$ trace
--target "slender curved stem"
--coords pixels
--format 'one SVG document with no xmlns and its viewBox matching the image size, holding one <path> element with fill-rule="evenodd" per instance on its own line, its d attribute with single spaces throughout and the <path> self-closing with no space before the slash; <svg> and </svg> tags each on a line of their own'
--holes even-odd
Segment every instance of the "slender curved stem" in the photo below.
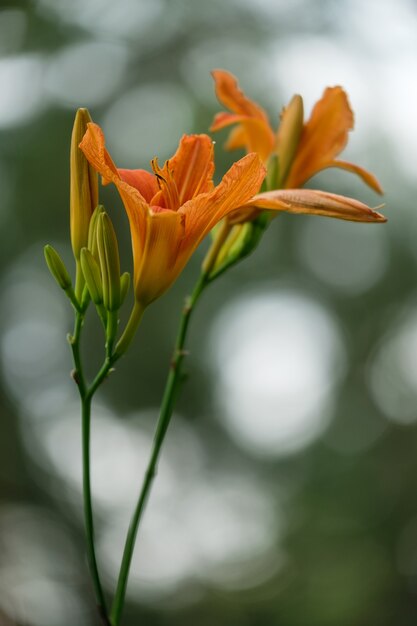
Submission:
<svg viewBox="0 0 417 626">
<path fill-rule="evenodd" d="M 87 553 L 90 571 L 93 583 L 96 600 L 101 619 L 106 626 L 111 626 L 108 618 L 106 603 L 101 583 L 96 557 L 94 541 L 94 528 L 91 489 L 90 462 L 90 436 L 91 414 L 91 396 L 85 396 L 82 400 L 82 448 L 83 470 L 83 489 L 84 511 L 84 520 L 87 543 Z"/>
<path fill-rule="evenodd" d="M 82 406 L 82 457 L 83 479 L 84 525 L 85 525 L 87 554 L 90 572 L 92 579 L 96 601 L 102 621 L 105 626 L 110 626 L 105 598 L 98 569 L 94 541 L 94 530 L 91 488 L 90 461 L 90 436 L 91 414 L 91 402 L 94 392 L 110 369 L 106 361 L 101 371 L 101 377 L 97 376 L 92 386 L 88 389 L 83 370 L 80 352 L 80 337 L 84 319 L 84 313 L 76 312 L 74 334 L 68 338 L 72 349 L 74 364 L 75 368 L 72 375 L 78 387 Z"/>
<path fill-rule="evenodd" d="M 185 355 L 184 348 L 188 327 L 193 310 L 200 296 L 208 282 L 207 274 L 203 273 L 200 277 L 195 286 L 191 296 L 185 301 L 170 368 L 163 397 L 158 421 L 154 437 L 152 450 L 145 475 L 144 481 L 140 492 L 136 507 L 129 526 L 115 595 L 111 612 L 111 623 L 115 626 L 119 625 L 124 604 L 129 572 L 138 530 L 157 469 L 157 465 L 164 440 L 172 415 L 176 393 L 181 376 L 181 365 Z"/>
</svg>

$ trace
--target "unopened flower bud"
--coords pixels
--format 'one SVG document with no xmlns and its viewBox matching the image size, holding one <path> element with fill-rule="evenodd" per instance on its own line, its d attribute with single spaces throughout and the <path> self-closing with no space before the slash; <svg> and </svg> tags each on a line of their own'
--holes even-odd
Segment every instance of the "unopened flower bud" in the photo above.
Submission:
<svg viewBox="0 0 417 626">
<path fill-rule="evenodd" d="M 103 289 L 103 299 L 104 307 L 109 311 L 116 311 L 120 308 L 121 302 L 120 273 L 120 264 L 117 238 L 111 220 L 105 212 L 99 216 L 97 230 L 97 237 L 99 257 Z"/>
<path fill-rule="evenodd" d="M 52 246 L 48 244 L 44 248 L 44 253 L 46 262 L 51 273 L 54 278 L 60 287 L 65 291 L 66 291 L 72 288 L 72 282 L 69 274 L 59 254 Z"/>
<path fill-rule="evenodd" d="M 104 212 L 104 208 L 102 205 L 98 205 L 95 209 L 91 217 L 88 234 L 88 248 L 97 261 L 99 257 L 98 253 L 97 232 L 97 228 L 100 215 Z"/>
<path fill-rule="evenodd" d="M 70 226 L 72 247 L 75 258 L 79 260 L 81 249 L 87 246 L 90 219 L 98 202 L 98 175 L 79 148 L 80 143 L 87 129 L 87 124 L 92 121 L 87 109 L 81 107 L 76 114 L 71 138 L 70 161 Z"/>
<path fill-rule="evenodd" d="M 124 302 L 130 287 L 130 275 L 128 272 L 124 272 L 126 273 L 123 273 L 120 279 L 121 301 L 121 305 Z"/>
<path fill-rule="evenodd" d="M 287 177 L 296 154 L 303 126 L 303 120 L 304 116 L 303 107 L 303 101 L 301 95 L 294 95 L 288 106 L 282 110 L 281 121 L 278 129 L 276 154 L 278 158 L 278 178 L 276 188 L 282 187 Z"/>
<path fill-rule="evenodd" d="M 103 302 L 103 291 L 101 274 L 99 265 L 93 255 L 87 248 L 82 248 L 80 256 L 81 266 L 83 274 L 91 299 L 95 305 L 101 305 Z"/>
</svg>

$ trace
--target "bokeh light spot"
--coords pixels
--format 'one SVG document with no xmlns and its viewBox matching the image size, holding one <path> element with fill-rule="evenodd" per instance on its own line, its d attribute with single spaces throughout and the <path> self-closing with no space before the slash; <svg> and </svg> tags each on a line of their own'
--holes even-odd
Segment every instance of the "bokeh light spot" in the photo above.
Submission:
<svg viewBox="0 0 417 626">
<path fill-rule="evenodd" d="M 78 25 L 87 30 L 96 34 L 109 35 L 116 37 L 138 36 L 149 28 L 152 22 L 156 19 L 163 9 L 163 3 L 159 0 L 142 0 L 138 2 L 134 0 L 120 0 L 116 3 L 112 0 L 90 0 L 86 2 L 82 0 L 72 0 L 70 4 L 65 0 L 37 0 L 38 10 L 70 24 Z"/>
<path fill-rule="evenodd" d="M 75 548 L 66 531 L 53 516 L 41 508 L 25 505 L 4 507 L 0 514 L 0 545 L 2 557 L 0 563 L 0 607 L 21 623 L 29 623 L 35 626 L 67 626 L 71 623 L 81 623 L 87 615 L 80 595 L 76 589 L 78 574 L 78 566 Z"/>
<path fill-rule="evenodd" d="M 417 370 L 416 366 L 417 340 L 417 310 L 415 305 L 406 310 L 406 314 L 397 316 L 383 338 L 372 360 L 369 372 L 370 386 L 374 400 L 384 415 L 390 420 L 404 424 L 417 422 Z"/>
<path fill-rule="evenodd" d="M 217 400 L 221 410 L 219 418 L 234 439 L 246 449 L 254 453 L 276 455 L 297 451 L 319 436 L 327 425 L 333 390 L 343 371 L 344 351 L 339 329 L 335 321 L 323 306 L 301 294 L 288 291 L 275 293 L 260 290 L 239 298 L 226 307 L 219 315 L 210 334 L 210 343 L 217 385 Z"/>
<path fill-rule="evenodd" d="M 365 292 L 377 283 L 382 277 L 388 265 L 390 256 L 387 235 L 386 231 L 379 227 L 343 222 L 336 220 L 313 218 L 304 222 L 298 236 L 298 252 L 306 268 L 324 283 L 333 288 L 350 295 L 355 296 Z"/>
<path fill-rule="evenodd" d="M 149 167 L 149 162 L 154 156 L 158 156 L 161 160 L 168 158 L 174 150 L 183 132 L 191 132 L 193 125 L 193 111 L 189 99 L 183 90 L 173 84 L 159 83 L 136 88 L 126 93 L 114 102 L 105 116 L 103 127 L 106 134 L 109 149 L 119 167 L 128 167 L 132 168 Z"/>
<path fill-rule="evenodd" d="M 29 119 L 44 108 L 45 101 L 43 87 L 44 59 L 39 55 L 35 54 L 22 54 L 22 55 L 0 58 L 0 84 L 8 87 L 1 90 L 0 95 L 0 129 L 19 124 Z"/>
<path fill-rule="evenodd" d="M 93 41 L 82 43 L 72 44 L 60 50 L 51 60 L 46 76 L 46 86 L 51 95 L 60 103 L 71 108 L 76 107 L 97 105 L 109 98 L 123 80 L 127 62 L 127 52 L 125 47 L 120 45 Z"/>
</svg>

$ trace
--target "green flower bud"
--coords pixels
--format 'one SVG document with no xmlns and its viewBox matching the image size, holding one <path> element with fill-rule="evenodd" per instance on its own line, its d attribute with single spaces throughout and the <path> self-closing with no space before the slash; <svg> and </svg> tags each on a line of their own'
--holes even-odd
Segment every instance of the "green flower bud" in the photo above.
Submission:
<svg viewBox="0 0 417 626">
<path fill-rule="evenodd" d="M 98 260 L 99 256 L 98 252 L 97 233 L 97 228 L 100 215 L 104 213 L 104 208 L 102 205 L 98 205 L 95 209 L 92 215 L 89 226 L 88 237 L 88 243 L 87 247 L 91 252 L 94 257 Z"/>
<path fill-rule="evenodd" d="M 51 273 L 54 278 L 60 287 L 65 291 L 66 291 L 72 288 L 72 282 L 69 274 L 59 254 L 52 246 L 48 244 L 44 248 L 44 253 L 46 262 Z"/>
<path fill-rule="evenodd" d="M 126 273 L 123 273 L 120 279 L 121 299 L 121 305 L 124 302 L 129 290 L 130 286 L 130 275 L 128 272 L 124 272 Z"/>
<path fill-rule="evenodd" d="M 250 222 L 234 225 L 228 237 L 221 248 L 216 258 L 216 261 L 209 275 L 209 281 L 213 280 L 219 276 L 230 267 L 234 265 L 247 256 L 256 248 L 270 220 L 269 211 L 263 211 L 258 217 Z"/>
<path fill-rule="evenodd" d="M 91 299 L 95 305 L 101 305 L 103 302 L 103 289 L 100 268 L 92 253 L 86 248 L 82 248 L 80 256 L 81 266 L 84 277 Z"/>
<path fill-rule="evenodd" d="M 111 221 L 107 214 L 103 212 L 98 218 L 97 235 L 98 249 L 102 280 L 103 290 L 103 301 L 105 309 L 109 311 L 116 311 L 120 308 L 121 302 L 120 269 L 120 264 L 117 238 Z"/>
</svg>

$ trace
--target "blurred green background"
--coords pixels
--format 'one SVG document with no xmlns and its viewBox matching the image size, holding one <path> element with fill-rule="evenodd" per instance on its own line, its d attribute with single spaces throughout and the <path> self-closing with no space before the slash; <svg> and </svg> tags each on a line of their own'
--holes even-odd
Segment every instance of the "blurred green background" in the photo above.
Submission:
<svg viewBox="0 0 417 626">
<path fill-rule="evenodd" d="M 189 378 L 181 393 L 135 555 L 124 622 L 128 626 L 411 626 L 417 619 L 417 227 L 416 187 L 417 5 L 410 0 L 235 0 L 225 1 L 111 0 L 2 0 L 0 12 L 0 256 L 1 260 L 0 557 L 0 626 L 87 626 L 97 624 L 85 559 L 81 507 L 78 397 L 69 375 L 71 361 L 65 337 L 72 324 L 71 309 L 46 271 L 41 248 L 50 241 L 70 264 L 68 143 L 76 107 L 87 106 L 104 131 L 113 157 L 120 167 L 146 167 L 151 157 L 169 158 L 183 132 L 205 132 L 218 108 L 209 71 L 217 66 L 235 72 L 246 92 L 265 106 L 275 123 L 281 108 L 296 91 L 304 96 L 307 113 L 328 84 L 345 86 L 356 115 L 356 127 L 344 156 L 376 173 L 385 189 L 387 225 L 357 225 L 318 218 L 282 215 L 273 222 L 256 253 L 209 288 L 190 328 Z M 96 398 L 93 427 L 93 475 L 99 559 L 108 592 L 113 588 L 128 520 L 143 475 L 182 301 L 198 275 L 204 244 L 173 288 L 148 310 L 133 348 Z M 381 200 L 347 172 L 325 171 L 308 186 L 351 195 L 376 206 Z M 104 188 L 101 197 L 119 230 L 124 269 L 130 269 L 130 242 L 124 210 L 114 189 Z M 102 337 L 93 315 L 89 317 L 84 351 L 92 371 L 102 356 Z M 226 134 L 215 136 L 218 178 L 238 155 L 221 152 Z"/>
</svg>

